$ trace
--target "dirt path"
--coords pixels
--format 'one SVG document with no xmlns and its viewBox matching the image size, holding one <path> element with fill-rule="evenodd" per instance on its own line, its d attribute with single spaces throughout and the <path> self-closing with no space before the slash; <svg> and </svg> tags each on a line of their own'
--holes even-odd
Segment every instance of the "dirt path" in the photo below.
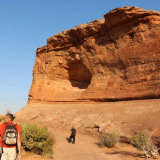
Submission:
<svg viewBox="0 0 160 160">
<path fill-rule="evenodd" d="M 50 129 L 51 132 L 54 133 L 54 134 L 56 141 L 54 148 L 55 156 L 54 155 L 54 160 L 145 160 L 139 156 L 137 155 L 139 154 L 136 149 L 131 146 L 132 145 L 120 144 L 118 145 L 112 149 L 109 149 L 105 147 L 104 148 L 100 148 L 95 144 L 99 141 L 98 140 L 92 137 L 85 135 L 77 134 L 76 138 L 76 142 L 75 144 L 69 143 L 67 142 L 66 138 L 69 137 L 69 131 L 67 132 L 54 129 Z M 23 156 L 22 160 L 52 160 L 50 159 L 46 159 L 40 156 L 31 154 L 27 156 Z"/>
<path fill-rule="evenodd" d="M 69 131 L 68 133 L 65 131 L 54 131 L 55 136 L 56 140 L 55 151 L 55 160 L 122 160 L 119 156 L 115 155 L 111 155 L 105 154 L 105 152 L 104 148 L 99 148 L 96 144 L 97 140 L 91 137 L 84 135 L 77 134 L 76 139 L 76 144 L 68 143 L 66 139 L 67 135 L 69 138 Z"/>
</svg>

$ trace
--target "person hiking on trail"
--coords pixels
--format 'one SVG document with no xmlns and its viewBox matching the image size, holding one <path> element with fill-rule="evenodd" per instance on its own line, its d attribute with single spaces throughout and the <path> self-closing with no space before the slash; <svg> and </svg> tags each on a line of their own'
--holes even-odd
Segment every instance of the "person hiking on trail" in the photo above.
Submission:
<svg viewBox="0 0 160 160">
<path fill-rule="evenodd" d="M 0 146 L 2 149 L 1 160 L 15 160 L 17 156 L 17 148 L 18 150 L 18 156 L 22 157 L 21 156 L 21 142 L 20 135 L 21 133 L 19 125 L 13 123 L 14 118 L 15 118 L 11 113 L 7 113 L 5 117 L 5 122 L 0 124 L 0 135 L 1 137 L 0 142 Z"/>
<path fill-rule="evenodd" d="M 72 144 L 73 143 L 74 145 L 75 142 L 76 130 L 74 127 L 72 127 L 71 132 L 70 139 L 69 137 L 69 141 L 70 143 L 73 138 Z"/>
</svg>

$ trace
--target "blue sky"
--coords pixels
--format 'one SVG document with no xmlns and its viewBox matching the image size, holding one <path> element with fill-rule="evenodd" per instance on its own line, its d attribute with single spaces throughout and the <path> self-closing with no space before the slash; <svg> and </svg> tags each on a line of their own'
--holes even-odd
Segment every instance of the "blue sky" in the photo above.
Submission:
<svg viewBox="0 0 160 160">
<path fill-rule="evenodd" d="M 104 14 L 115 8 L 119 7 L 128 6 L 135 6 L 140 7 L 146 9 L 160 11 L 160 0 L 79 0 L 13 0 L 0 0 L 0 56 L 1 60 L 0 65 L 0 114 L 4 114 L 8 109 L 14 113 L 27 104 L 28 95 L 29 91 L 32 81 L 32 72 L 36 54 L 34 53 L 38 47 L 46 45 L 46 40 L 53 35 L 62 31 L 70 29 L 78 25 L 82 24 L 87 23 L 96 19 L 102 19 Z"/>
</svg>

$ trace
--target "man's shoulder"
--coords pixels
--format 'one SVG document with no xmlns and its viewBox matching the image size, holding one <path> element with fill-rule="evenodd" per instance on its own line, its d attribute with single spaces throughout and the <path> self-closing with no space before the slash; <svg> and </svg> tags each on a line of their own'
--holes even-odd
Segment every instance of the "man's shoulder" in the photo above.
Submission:
<svg viewBox="0 0 160 160">
<path fill-rule="evenodd" d="M 2 122 L 4 123 L 0 123 L 0 127 L 6 127 L 8 123 L 6 122 Z M 14 125 L 19 128 L 19 125 L 15 124 L 17 123 L 13 123 L 10 125 Z"/>
<path fill-rule="evenodd" d="M 0 123 L 0 127 L 2 127 L 6 125 L 5 122 L 1 122 L 3 123 Z"/>
<path fill-rule="evenodd" d="M 13 123 L 9 124 L 10 125 L 15 126 L 17 130 L 20 130 L 20 126 L 16 123 L 11 122 Z M 5 122 L 3 124 L 2 122 L 2 127 L 7 127 L 5 126 L 9 123 Z"/>
<path fill-rule="evenodd" d="M 0 123 L 0 132 L 1 132 L 5 129 L 6 125 L 4 122 L 2 123 Z"/>
</svg>

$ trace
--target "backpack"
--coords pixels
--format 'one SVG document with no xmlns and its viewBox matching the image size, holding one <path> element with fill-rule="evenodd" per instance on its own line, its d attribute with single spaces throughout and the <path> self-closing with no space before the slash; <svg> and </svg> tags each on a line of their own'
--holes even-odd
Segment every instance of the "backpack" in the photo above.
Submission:
<svg viewBox="0 0 160 160">
<path fill-rule="evenodd" d="M 3 141 L 5 145 L 10 146 L 15 146 L 17 143 L 17 133 L 16 124 L 11 125 L 7 123 L 6 124 L 5 122 L 6 126 L 4 133 Z"/>
</svg>

